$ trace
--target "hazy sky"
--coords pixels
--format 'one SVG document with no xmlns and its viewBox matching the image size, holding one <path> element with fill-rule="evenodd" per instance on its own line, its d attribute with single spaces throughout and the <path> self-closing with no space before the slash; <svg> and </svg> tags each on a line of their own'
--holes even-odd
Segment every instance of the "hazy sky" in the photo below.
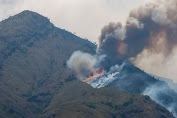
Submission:
<svg viewBox="0 0 177 118">
<path fill-rule="evenodd" d="M 24 10 L 31 10 L 39 13 L 50 18 L 52 23 L 56 26 L 67 30 L 71 32 L 75 32 L 79 37 L 86 38 L 92 41 L 96 42 L 100 34 L 102 27 L 110 22 L 119 22 L 117 21 L 125 22 L 126 19 L 130 10 L 137 7 L 138 6 L 145 3 L 145 2 L 149 0 L 0 0 L 0 20 L 2 20 L 7 18 L 12 15 L 16 14 Z"/>
</svg>

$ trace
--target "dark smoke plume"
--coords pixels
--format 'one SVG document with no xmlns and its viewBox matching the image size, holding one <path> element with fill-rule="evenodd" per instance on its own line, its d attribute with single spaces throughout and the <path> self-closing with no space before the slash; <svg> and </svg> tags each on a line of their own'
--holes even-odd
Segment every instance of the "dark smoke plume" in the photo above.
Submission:
<svg viewBox="0 0 177 118">
<path fill-rule="evenodd" d="M 123 27 L 121 23 L 114 24 L 116 23 L 111 23 L 103 28 L 102 31 L 99 41 L 99 45 L 98 54 L 105 54 L 108 56 L 102 64 L 107 68 L 108 68 L 118 63 L 122 63 L 123 60 L 126 60 L 132 58 L 136 59 L 136 57 L 140 54 L 145 50 L 146 50 L 150 53 L 157 54 L 162 53 L 164 57 L 168 57 L 173 51 L 177 44 L 177 0 L 156 0 L 153 2 L 149 3 L 134 10 L 130 12 L 130 14 L 125 26 L 124 25 Z"/>
<path fill-rule="evenodd" d="M 156 64 L 156 68 L 154 67 L 155 71 L 159 69 L 162 74 L 164 70 L 161 70 L 160 69 L 168 67 L 162 65 L 169 65 L 169 60 L 173 60 L 177 59 L 174 55 L 175 50 L 177 50 L 176 46 L 177 44 L 177 0 L 155 0 L 152 2 L 144 5 L 138 8 L 131 11 L 129 16 L 125 25 L 123 25 L 120 23 L 111 23 L 106 26 L 102 29 L 100 38 L 99 39 L 99 46 L 97 50 L 96 59 L 98 59 L 104 55 L 104 58 L 96 62 L 95 66 L 100 68 L 104 67 L 107 71 L 113 66 L 117 64 L 121 64 L 125 60 L 129 60 L 139 67 L 147 71 L 151 70 L 152 65 Z M 164 75 L 158 73 L 154 73 L 152 74 Z M 175 70 L 173 67 L 168 70 Z M 145 63 L 147 65 L 144 67 Z M 173 73 L 169 75 L 174 75 Z"/>
</svg>

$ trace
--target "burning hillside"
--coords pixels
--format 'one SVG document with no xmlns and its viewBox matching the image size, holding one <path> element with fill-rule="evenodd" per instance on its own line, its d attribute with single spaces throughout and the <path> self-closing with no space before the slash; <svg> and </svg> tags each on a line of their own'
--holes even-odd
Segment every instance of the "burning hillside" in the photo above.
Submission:
<svg viewBox="0 0 177 118">
<path fill-rule="evenodd" d="M 125 25 L 122 25 L 120 22 L 116 23 L 111 23 L 104 27 L 101 32 L 101 36 L 99 38 L 99 46 L 96 55 L 89 54 L 78 51 L 73 54 L 68 62 L 68 66 L 77 73 L 78 78 L 82 80 L 88 77 L 92 72 L 90 71 L 100 68 L 104 68 L 107 72 L 113 66 L 117 64 L 122 64 L 124 60 L 128 60 L 142 67 L 142 60 L 146 60 L 148 55 L 148 57 L 154 57 L 154 55 L 158 55 L 158 60 L 154 61 L 156 58 L 151 59 L 151 62 L 155 63 L 157 62 L 160 66 L 159 62 L 165 64 L 168 60 L 166 58 L 171 59 L 173 56 L 177 46 L 177 39 L 176 41 L 177 33 L 177 0 L 171 0 L 167 1 L 163 0 L 154 0 L 153 2 L 149 3 L 131 11 L 129 16 Z"/>
<path fill-rule="evenodd" d="M 82 80 L 84 82 L 88 82 L 95 78 L 97 78 L 103 75 L 104 73 L 104 69 L 103 67 L 99 73 L 99 70 L 95 69 L 97 70 L 94 70 L 94 72 L 92 72 L 93 75 L 86 79 Z"/>
<path fill-rule="evenodd" d="M 117 23 L 111 23 L 104 27 L 101 32 L 101 36 L 99 38 L 99 46 L 97 50 L 97 55 L 83 54 L 79 54 L 83 61 L 76 60 L 74 65 L 78 64 L 82 68 L 73 69 L 78 72 L 79 71 L 91 71 L 90 69 L 95 70 L 92 68 L 103 68 L 107 71 L 113 66 L 117 64 L 121 64 L 125 60 L 129 60 L 133 63 L 139 64 L 137 63 L 146 58 L 144 58 L 147 54 L 149 58 L 150 57 L 156 55 L 160 55 L 159 60 L 155 61 L 154 63 L 159 61 L 163 63 L 167 62 L 166 58 L 172 58 L 173 53 L 176 49 L 177 43 L 176 36 L 177 38 L 177 0 L 171 0 L 167 1 L 163 0 L 154 0 L 153 2 L 149 3 L 131 11 L 129 16 L 125 25 L 123 25 L 119 22 Z M 73 58 L 78 59 L 76 56 L 76 53 L 74 53 Z M 87 58 L 83 59 L 82 57 Z M 85 65 L 82 64 L 85 63 Z M 68 64 L 71 65 L 73 64 Z"/>
<path fill-rule="evenodd" d="M 155 55 L 161 55 L 161 59 L 164 63 L 167 58 L 171 56 L 176 48 L 177 44 L 177 0 L 171 0 L 167 1 L 163 0 L 154 0 L 154 1 L 131 11 L 126 23 L 124 27 L 121 23 L 111 23 L 106 26 L 102 29 L 100 38 L 99 39 L 99 46 L 96 55 L 89 54 L 78 51 L 74 53 L 68 61 L 68 67 L 73 70 L 76 74 L 78 78 L 84 82 L 90 83 L 92 86 L 97 88 L 106 86 L 108 81 L 112 81 L 118 77 L 119 73 L 122 73 L 121 69 L 122 69 L 126 60 L 130 61 L 137 64 L 141 60 L 144 58 L 143 56 L 145 52 L 149 54 L 148 56 Z M 97 70 L 97 68 L 105 68 L 105 73 L 103 70 L 100 72 L 96 72 L 92 77 L 86 78 L 93 73 L 92 70 Z M 169 104 L 168 107 L 162 103 L 162 101 L 157 101 L 171 111 L 176 115 L 176 108 L 172 110 Z M 95 83 L 95 77 L 97 82 Z M 104 76 L 100 76 L 104 74 Z"/>
</svg>

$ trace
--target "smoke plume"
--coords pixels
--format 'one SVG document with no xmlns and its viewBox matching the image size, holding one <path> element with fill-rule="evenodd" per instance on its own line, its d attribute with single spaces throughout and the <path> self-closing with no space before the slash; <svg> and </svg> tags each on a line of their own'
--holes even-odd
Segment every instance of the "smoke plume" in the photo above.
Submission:
<svg viewBox="0 0 177 118">
<path fill-rule="evenodd" d="M 160 60 L 161 64 L 156 58 L 150 58 L 154 63 L 148 63 L 153 64 L 156 62 L 161 66 L 165 63 L 165 65 L 168 61 L 168 58 L 173 58 L 172 56 L 177 44 L 177 0 L 155 0 L 152 2 L 144 5 L 138 8 L 131 11 L 128 19 L 124 27 L 121 23 L 111 23 L 103 28 L 99 40 L 99 45 L 98 54 L 106 54 L 107 57 L 102 64 L 107 68 L 109 68 L 117 63 L 121 63 L 125 60 L 131 60 L 135 64 L 143 68 L 144 67 L 141 62 L 148 57 L 154 57 L 154 55 L 159 55 Z"/>
<path fill-rule="evenodd" d="M 160 50 L 164 52 L 164 54 L 168 54 L 176 45 L 176 23 L 177 19 L 176 15 L 177 10 L 175 5 L 177 1 L 175 0 L 166 1 L 158 0 L 159 1 L 152 3 L 146 4 L 146 5 L 132 11 L 131 12 L 126 24 L 123 28 L 121 24 L 119 22 L 119 26 L 118 28 L 116 24 L 111 24 L 103 28 L 102 34 L 100 40 L 100 45 L 101 51 L 103 47 L 104 49 L 105 43 L 106 41 L 111 42 L 108 40 L 113 40 L 113 44 L 117 44 L 117 48 L 120 47 L 121 43 L 125 43 L 127 46 L 127 50 L 123 51 L 124 53 L 117 49 L 114 49 L 113 53 L 117 52 L 117 55 L 121 54 L 125 57 L 127 58 L 131 57 L 135 57 L 145 49 L 151 50 L 151 52 L 156 52 L 157 54 Z M 120 35 L 118 36 L 117 37 L 115 32 L 120 31 L 120 29 L 126 32 L 125 36 Z M 111 45 L 107 45 L 105 46 L 109 46 L 109 50 L 110 49 Z M 171 3 L 170 5 L 168 4 Z"/>
<path fill-rule="evenodd" d="M 99 48 L 98 46 L 96 57 L 92 56 L 96 59 L 92 62 L 95 64 L 90 65 L 91 67 L 94 65 L 104 67 L 107 71 L 113 66 L 117 64 L 121 64 L 125 60 L 129 60 L 137 66 L 146 71 L 155 74 L 166 77 L 174 77 L 177 75 L 174 66 L 168 66 L 169 64 L 173 64 L 176 59 L 174 55 L 176 55 L 177 35 L 177 0 L 154 0 L 154 1 L 146 4 L 138 8 L 131 11 L 129 16 L 125 25 L 122 25 L 120 22 L 116 23 L 111 23 L 104 27 L 101 32 L 101 36 L 99 38 Z M 168 69 L 173 71 L 173 73 L 165 71 Z M 104 54 L 104 58 L 98 61 L 97 59 L 102 58 Z M 81 72 L 76 69 L 77 73 Z M 82 63 L 85 61 L 81 62 Z M 152 67 L 153 64 L 153 69 Z"/>
<path fill-rule="evenodd" d="M 88 75 L 91 74 L 92 70 L 93 71 L 97 61 L 95 57 L 87 53 L 82 52 L 80 51 L 76 51 L 76 53 L 75 51 L 67 62 L 67 66 L 76 73 L 76 74 L 79 79 L 83 79 L 87 78 Z"/>
</svg>

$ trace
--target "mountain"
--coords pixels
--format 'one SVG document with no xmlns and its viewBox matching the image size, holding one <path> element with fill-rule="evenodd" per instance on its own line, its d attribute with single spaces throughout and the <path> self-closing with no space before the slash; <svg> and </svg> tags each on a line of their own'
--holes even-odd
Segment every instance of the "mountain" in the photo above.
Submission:
<svg viewBox="0 0 177 118">
<path fill-rule="evenodd" d="M 33 118 L 43 110 L 50 102 L 52 98 L 58 91 L 64 82 L 71 81 L 72 74 L 66 66 L 66 62 L 69 57 L 73 52 L 73 51 L 80 50 L 91 53 L 94 53 L 96 46 L 90 42 L 86 40 L 80 38 L 64 30 L 55 27 L 47 18 L 40 15 L 36 13 L 29 11 L 25 11 L 21 13 L 3 21 L 0 24 L 0 102 L 0 107 L 4 113 L 9 112 L 15 114 L 20 117 L 26 117 Z M 2 114 L 0 114 L 0 117 L 3 118 Z"/>
<path fill-rule="evenodd" d="M 0 118 L 38 118 L 71 117 L 75 118 L 78 117 L 102 117 L 100 118 L 133 117 L 147 118 L 151 117 L 162 118 L 173 118 L 172 114 L 163 107 L 152 101 L 149 97 L 140 95 L 133 95 L 109 88 L 95 89 L 84 83 L 77 81 L 74 74 L 66 66 L 67 61 L 73 52 L 79 50 L 85 52 L 95 54 L 96 46 L 92 43 L 86 40 L 80 38 L 67 31 L 56 27 L 51 23 L 49 19 L 37 13 L 29 11 L 24 11 L 5 20 L 0 23 Z"/>
</svg>

